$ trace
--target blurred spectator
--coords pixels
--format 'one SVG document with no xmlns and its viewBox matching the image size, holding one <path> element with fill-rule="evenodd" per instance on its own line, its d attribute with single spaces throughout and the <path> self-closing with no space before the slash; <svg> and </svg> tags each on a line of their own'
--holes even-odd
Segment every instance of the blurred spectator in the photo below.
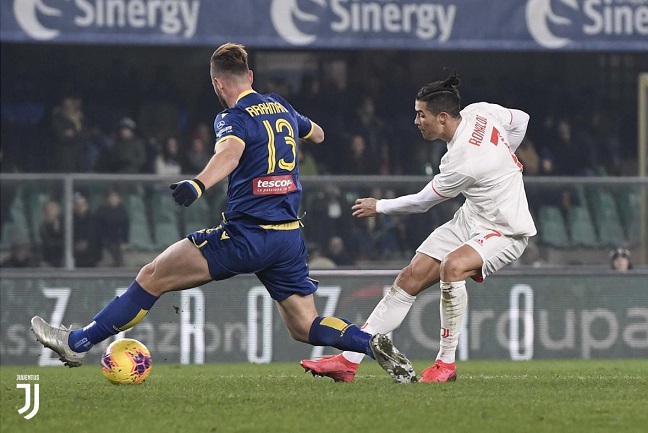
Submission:
<svg viewBox="0 0 648 433">
<path fill-rule="evenodd" d="M 595 110 L 586 114 L 580 125 L 581 127 L 575 131 L 577 141 L 582 148 L 586 149 L 590 160 L 591 167 L 596 174 L 603 175 L 620 175 L 622 167 L 622 160 L 623 146 L 620 136 L 613 131 L 609 126 L 603 122 L 603 116 L 601 110 Z"/>
<path fill-rule="evenodd" d="M 377 157 L 368 150 L 364 136 L 357 134 L 351 136 L 346 150 L 346 154 L 341 165 L 341 170 L 340 174 L 371 175 L 378 174 L 378 168 Z"/>
<path fill-rule="evenodd" d="M 319 106 L 321 99 L 321 87 L 319 78 L 310 73 L 307 73 L 302 75 L 299 89 L 297 93 L 294 97 L 294 100 L 300 104 L 300 110 L 308 110 L 314 114 L 309 114 L 315 119 L 319 119 L 318 114 L 326 115 Z"/>
<path fill-rule="evenodd" d="M 110 171 L 110 168 L 103 167 L 104 161 L 103 159 L 105 155 L 110 155 L 114 143 L 112 137 L 106 134 L 100 129 L 96 127 L 89 128 L 89 136 L 86 141 L 85 139 L 82 157 L 82 164 L 81 169 L 85 172 L 95 172 Z"/>
<path fill-rule="evenodd" d="M 573 126 L 570 120 L 566 118 L 558 120 L 555 127 L 556 135 L 555 141 L 549 145 L 551 153 L 555 156 L 554 163 L 555 167 L 554 174 L 566 176 L 579 176 L 594 175 L 592 156 L 589 150 L 578 143 L 575 138 L 573 132 Z"/>
<path fill-rule="evenodd" d="M 103 249 L 109 253 L 112 259 L 112 266 L 119 267 L 123 265 L 123 252 L 126 248 L 129 238 L 129 234 L 130 220 L 122 200 L 120 192 L 114 188 L 110 188 L 105 192 L 104 201 L 97 211 L 97 224 L 100 228 L 99 232 L 100 240 Z"/>
<path fill-rule="evenodd" d="M 384 121 L 376 115 L 374 100 L 370 95 L 366 94 L 361 98 L 356 107 L 356 111 L 351 118 L 351 122 L 348 126 L 348 129 L 357 135 L 361 135 L 364 139 L 366 151 L 366 155 L 371 157 L 370 167 L 373 171 L 372 174 L 378 174 L 379 161 L 384 154 L 383 160 L 389 163 L 387 170 L 390 173 L 401 172 L 400 162 L 400 154 L 396 151 L 391 149 L 391 135 Z"/>
<path fill-rule="evenodd" d="M 626 248 L 622 247 L 618 247 L 610 252 L 610 263 L 612 269 L 621 272 L 626 272 L 629 270 L 633 269 L 633 267 L 630 259 L 631 257 L 630 252 Z"/>
<path fill-rule="evenodd" d="M 302 75 L 298 92 L 294 97 L 294 105 L 299 111 L 308 113 L 308 117 L 317 122 L 326 131 L 326 141 L 324 146 L 311 146 L 308 151 L 317 163 L 319 174 L 335 172 L 339 162 L 336 158 L 336 151 L 342 148 L 343 136 L 343 130 L 341 126 L 346 113 L 341 108 L 339 102 L 334 102 L 332 107 L 327 105 L 328 92 L 322 92 L 320 77 L 311 73 Z"/>
<path fill-rule="evenodd" d="M 541 159 L 536 150 L 534 142 L 525 137 L 515 153 L 519 161 L 523 164 L 524 170 L 524 174 L 532 176 L 538 175 L 540 172 Z"/>
<path fill-rule="evenodd" d="M 45 265 L 59 267 L 63 265 L 64 249 L 64 228 L 60 204 L 54 200 L 50 199 L 43 203 L 40 229 L 42 260 Z"/>
<path fill-rule="evenodd" d="M 423 142 L 416 142 L 412 144 L 413 149 L 412 150 L 414 156 L 408 167 L 408 174 L 424 176 L 433 176 L 435 172 L 435 167 L 437 167 L 437 173 L 438 171 L 438 164 L 434 165 L 432 151 L 433 147 Z"/>
<path fill-rule="evenodd" d="M 131 118 L 122 118 L 119 123 L 117 136 L 111 151 L 110 163 L 111 171 L 117 173 L 142 173 L 146 160 L 146 152 L 144 142 L 135 134 L 136 124 Z"/>
<path fill-rule="evenodd" d="M 85 123 L 85 117 L 82 111 L 82 104 L 80 99 L 72 96 L 65 96 L 62 100 L 60 105 L 54 109 L 52 117 L 52 128 L 54 136 L 55 160 L 55 171 L 64 172 L 77 172 L 82 171 L 83 161 L 83 154 L 88 136 Z"/>
<path fill-rule="evenodd" d="M 147 143 L 151 137 L 156 145 L 169 135 L 184 137 L 186 123 L 207 123 L 211 132 L 211 123 L 221 108 L 208 80 L 185 80 L 194 67 L 193 56 L 202 56 L 200 47 L 148 56 L 146 47 L 111 47 L 99 53 L 92 46 L 29 44 L 3 44 L 2 54 L 1 131 L 5 162 L 22 172 L 77 170 L 78 159 L 67 157 L 58 151 L 60 138 L 68 145 L 72 143 L 65 137 L 56 137 L 54 123 L 65 119 L 61 97 L 83 95 L 84 128 L 90 132 L 94 122 L 106 133 L 124 116 L 136 120 L 140 137 Z M 527 68 L 534 53 L 518 53 L 512 61 L 519 73 L 507 73 L 493 67 L 499 60 L 484 50 L 458 60 L 457 68 L 475 85 L 464 93 L 465 104 L 497 98 L 501 104 L 524 105 L 532 117 L 529 133 L 543 162 L 557 166 L 540 174 L 563 173 L 565 161 L 575 162 L 578 172 L 637 175 L 637 146 L 627 145 L 636 142 L 636 72 L 646 71 L 647 57 L 642 53 L 592 53 L 564 60 L 571 66 L 558 72 L 550 70 L 533 70 L 533 77 L 542 82 L 579 84 L 575 86 L 529 86 Z M 323 127 L 327 134 L 326 145 L 310 148 L 322 174 L 338 168 L 346 133 L 359 134 L 365 138 L 368 153 L 389 152 L 389 158 L 382 158 L 391 174 L 409 174 L 425 172 L 425 164 L 416 167 L 415 144 L 421 133 L 412 125 L 413 116 L 411 96 L 419 88 L 420 80 L 438 69 L 439 56 L 420 56 L 420 52 L 385 49 L 377 56 L 375 51 L 308 52 L 309 60 L 286 75 L 280 58 L 269 52 L 256 57 L 260 74 L 256 79 L 268 82 L 266 87 L 287 97 L 295 86 L 294 105 Z M 558 133 L 560 119 L 566 119 L 570 126 L 571 141 L 585 152 L 581 161 L 562 154 Z M 366 127 L 375 118 L 382 121 L 382 128 Z M 91 168 L 94 156 L 90 156 L 79 169 Z M 205 146 L 212 154 L 213 140 L 208 139 Z M 48 80 L 43 80 L 40 73 L 47 69 Z M 168 55 L 176 59 L 171 62 L 163 57 Z M 528 173 L 534 169 L 526 161 Z M 72 125 L 79 123 L 73 114 Z"/>
<path fill-rule="evenodd" d="M 73 228 L 74 232 L 73 239 L 73 254 L 76 267 L 95 267 L 100 259 L 101 251 L 101 247 L 98 232 L 100 228 L 96 223 L 95 217 L 91 210 L 86 196 L 78 192 L 73 196 Z"/>
<path fill-rule="evenodd" d="M 555 170 L 556 169 L 555 164 L 555 158 L 553 154 L 547 149 L 543 149 L 540 155 L 539 175 L 552 176 L 556 175 Z"/>
<path fill-rule="evenodd" d="M 155 159 L 155 173 L 162 176 L 174 176 L 180 174 L 182 165 L 180 161 L 180 148 L 177 137 L 171 136 L 166 138 L 163 144 L 160 152 Z"/>
<path fill-rule="evenodd" d="M 287 100 L 292 100 L 293 91 L 291 86 L 283 76 L 270 78 L 265 84 L 265 89 L 264 93 L 274 93 L 278 94 Z"/>
<path fill-rule="evenodd" d="M 353 246 L 352 251 L 357 253 L 359 260 L 391 260 L 403 257 L 405 253 L 410 251 L 407 247 L 409 242 L 408 238 L 409 234 L 407 230 L 407 226 L 404 222 L 404 216 L 380 214 L 373 218 L 354 219 Z M 380 188 L 376 187 L 371 190 L 369 195 L 378 199 L 391 199 L 396 197 L 395 190 L 389 189 L 384 191 Z"/>
<path fill-rule="evenodd" d="M 322 254 L 321 250 L 318 245 L 314 244 L 309 244 L 308 249 L 309 254 L 308 261 L 309 267 L 313 269 L 331 269 L 336 268 L 335 262 Z"/>
<path fill-rule="evenodd" d="M 328 243 L 327 252 L 327 256 L 334 262 L 336 266 L 351 266 L 355 264 L 355 262 L 352 257 L 346 249 L 343 238 L 339 236 L 332 236 Z"/>
<path fill-rule="evenodd" d="M 306 214 L 304 231 L 306 236 L 309 240 L 325 248 L 332 236 L 338 235 L 345 236 L 345 232 L 351 228 L 353 219 L 350 210 L 351 204 L 343 197 L 340 188 L 335 185 L 327 185 L 324 190 L 314 191 L 309 191 L 305 197 Z"/>
<path fill-rule="evenodd" d="M 213 153 L 213 148 L 214 138 L 213 129 L 205 123 L 200 123 L 196 125 L 194 131 L 193 136 L 201 139 L 205 143 L 207 148 Z"/>
<path fill-rule="evenodd" d="M 208 127 L 204 124 L 199 124 L 196 128 L 195 132 L 192 138 L 190 147 L 184 159 L 185 163 L 184 172 L 190 174 L 196 174 L 202 171 L 212 157 L 214 144 Z"/>
<path fill-rule="evenodd" d="M 308 150 L 304 148 L 304 143 L 300 142 L 298 146 L 298 150 L 299 168 L 300 175 L 317 175 L 319 171 L 316 161 Z"/>
<path fill-rule="evenodd" d="M 0 263 L 0 267 L 5 268 L 15 268 L 34 267 L 36 265 L 32 257 L 31 248 L 29 244 L 25 238 L 18 239 L 15 239 L 11 244 L 10 255 Z"/>
</svg>

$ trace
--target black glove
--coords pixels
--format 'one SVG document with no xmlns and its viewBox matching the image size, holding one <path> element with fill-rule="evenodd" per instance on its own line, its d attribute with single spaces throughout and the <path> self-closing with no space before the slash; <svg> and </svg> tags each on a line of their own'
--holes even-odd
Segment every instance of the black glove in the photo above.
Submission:
<svg viewBox="0 0 648 433">
<path fill-rule="evenodd" d="M 173 191 L 172 194 L 175 201 L 180 205 L 187 207 L 191 205 L 196 199 L 201 197 L 205 190 L 204 184 L 199 179 L 193 179 L 191 180 L 184 180 L 170 185 L 170 187 Z"/>
</svg>

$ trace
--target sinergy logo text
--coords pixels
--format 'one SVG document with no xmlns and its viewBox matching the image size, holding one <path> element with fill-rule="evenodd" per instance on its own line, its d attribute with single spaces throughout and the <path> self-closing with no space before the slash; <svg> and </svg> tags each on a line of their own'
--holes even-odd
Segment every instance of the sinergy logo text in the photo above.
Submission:
<svg viewBox="0 0 648 433">
<path fill-rule="evenodd" d="M 436 39 L 441 42 L 446 42 L 451 36 L 458 6 L 431 3 L 420 0 L 416 2 L 386 1 L 379 2 L 352 0 L 312 0 L 305 5 L 297 0 L 273 0 L 270 9 L 271 19 L 277 33 L 286 41 L 294 45 L 307 45 L 315 41 L 316 35 L 305 30 L 324 19 L 333 18 L 326 24 L 334 33 L 366 33 L 413 34 L 420 39 L 427 40 Z"/>
<path fill-rule="evenodd" d="M 61 32 L 64 22 L 72 22 L 77 28 L 127 28 L 135 30 L 142 29 L 152 29 L 167 35 L 180 35 L 190 39 L 195 33 L 197 28 L 200 5 L 200 0 L 75 0 L 71 2 L 63 0 L 46 4 L 41 0 L 14 0 L 14 14 L 17 22 L 24 32 L 32 38 L 38 40 L 48 40 L 56 38 Z"/>
</svg>

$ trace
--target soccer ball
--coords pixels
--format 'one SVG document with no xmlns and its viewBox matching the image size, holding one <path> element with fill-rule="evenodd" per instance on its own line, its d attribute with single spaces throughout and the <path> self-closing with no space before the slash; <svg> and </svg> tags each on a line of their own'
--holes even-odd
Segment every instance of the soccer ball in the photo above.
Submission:
<svg viewBox="0 0 648 433">
<path fill-rule="evenodd" d="M 125 338 L 112 342 L 104 351 L 101 359 L 102 371 L 105 377 L 113 384 L 139 384 L 143 382 L 150 373 L 152 365 L 152 360 L 151 355 L 146 346 L 137 340 Z"/>
</svg>

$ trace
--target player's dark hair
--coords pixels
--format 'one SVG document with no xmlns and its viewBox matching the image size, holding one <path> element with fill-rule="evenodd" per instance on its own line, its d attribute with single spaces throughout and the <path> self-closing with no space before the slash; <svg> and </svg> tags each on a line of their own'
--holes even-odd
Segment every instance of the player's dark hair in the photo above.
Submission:
<svg viewBox="0 0 648 433">
<path fill-rule="evenodd" d="M 225 43 L 216 49 L 212 55 L 210 61 L 210 72 L 212 77 L 225 73 L 229 74 L 238 75 L 246 74 L 249 70 L 248 63 L 248 55 L 243 45 L 234 43 Z"/>
<path fill-rule="evenodd" d="M 425 102 L 428 110 L 435 115 L 445 111 L 453 117 L 459 117 L 459 113 L 461 108 L 461 99 L 457 87 L 461 81 L 459 75 L 455 72 L 443 81 L 437 81 L 426 84 L 419 90 L 416 96 L 416 100 Z"/>
</svg>

